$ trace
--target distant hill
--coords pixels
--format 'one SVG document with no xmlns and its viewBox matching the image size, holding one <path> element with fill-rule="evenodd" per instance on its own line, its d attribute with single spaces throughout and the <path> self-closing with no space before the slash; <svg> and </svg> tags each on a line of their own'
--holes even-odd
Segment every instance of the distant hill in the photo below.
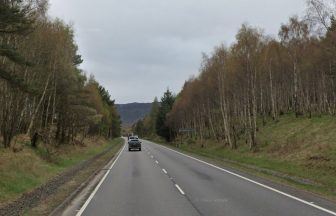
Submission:
<svg viewBox="0 0 336 216">
<path fill-rule="evenodd" d="M 130 103 L 128 104 L 116 104 L 117 109 L 121 117 L 122 123 L 124 125 L 131 125 L 136 122 L 136 121 L 145 117 L 149 113 L 151 109 L 152 103 Z"/>
</svg>

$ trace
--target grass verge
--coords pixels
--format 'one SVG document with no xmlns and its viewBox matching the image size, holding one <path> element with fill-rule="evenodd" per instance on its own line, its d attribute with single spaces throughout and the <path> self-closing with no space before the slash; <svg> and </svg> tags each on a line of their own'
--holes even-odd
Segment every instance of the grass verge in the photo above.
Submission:
<svg viewBox="0 0 336 216">
<path fill-rule="evenodd" d="M 112 149 L 91 163 L 84 169 L 80 170 L 72 179 L 72 180 L 61 186 L 53 196 L 50 196 L 35 207 L 25 212 L 25 215 L 32 215 L 39 216 L 48 215 L 59 205 L 68 197 L 84 182 L 94 173 L 98 170 L 104 167 L 119 150 L 122 146 L 123 141 L 120 137 L 120 139 L 116 139 L 110 142 L 108 146 L 113 145 Z"/>
<path fill-rule="evenodd" d="M 1 158 L 0 163 L 0 206 L 4 206 L 9 203 L 15 200 L 24 193 L 32 191 L 37 187 L 49 181 L 49 180 L 76 165 L 91 158 L 110 147 L 113 146 L 112 150 L 107 155 L 111 156 L 116 151 L 120 148 L 123 142 L 124 141 L 120 138 L 111 141 L 107 141 L 103 139 L 88 140 L 85 146 L 63 146 L 57 149 L 57 153 L 54 154 L 51 161 L 45 160 L 44 157 L 45 153 L 43 148 L 41 148 L 34 150 L 28 147 L 24 148 L 21 152 L 14 153 L 10 150 L 0 149 L 0 155 Z M 87 172 L 93 171 L 94 167 L 91 168 L 93 169 Z"/>
<path fill-rule="evenodd" d="M 249 151 L 248 147 L 243 140 L 239 140 L 238 145 L 238 149 L 232 150 L 223 144 L 216 141 L 210 140 L 205 141 L 205 148 L 202 148 L 200 143 L 194 140 L 185 138 L 182 144 L 178 141 L 168 145 L 173 146 L 179 145 L 179 150 L 210 159 L 215 163 L 226 166 L 230 166 L 260 176 L 272 179 L 274 181 L 292 186 L 321 195 L 331 200 L 336 201 L 336 120 L 329 116 L 324 116 L 308 118 L 296 118 L 292 115 L 285 115 L 280 118 L 278 122 L 269 122 L 265 125 L 259 127 L 258 136 L 258 151 L 254 152 Z M 165 144 L 163 140 L 156 138 L 150 140 Z"/>
</svg>

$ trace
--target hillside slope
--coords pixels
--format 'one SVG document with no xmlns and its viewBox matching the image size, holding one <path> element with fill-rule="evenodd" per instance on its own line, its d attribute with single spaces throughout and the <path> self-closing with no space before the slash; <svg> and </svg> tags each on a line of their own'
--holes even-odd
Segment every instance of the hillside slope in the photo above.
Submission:
<svg viewBox="0 0 336 216">
<path fill-rule="evenodd" d="M 152 103 L 130 103 L 128 104 L 116 104 L 117 109 L 121 117 L 122 123 L 124 125 L 131 125 L 137 121 L 138 120 L 143 118 L 149 113 L 151 109 Z"/>
</svg>

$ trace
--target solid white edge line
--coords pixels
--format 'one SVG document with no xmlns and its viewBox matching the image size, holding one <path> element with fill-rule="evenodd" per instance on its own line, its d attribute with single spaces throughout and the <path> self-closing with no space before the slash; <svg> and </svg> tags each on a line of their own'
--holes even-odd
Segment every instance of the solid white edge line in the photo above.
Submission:
<svg viewBox="0 0 336 216">
<path fill-rule="evenodd" d="M 161 170 L 166 174 L 167 174 L 167 171 L 164 169 Z"/>
<path fill-rule="evenodd" d="M 182 195 L 185 195 L 184 191 L 180 188 L 178 184 L 175 184 L 175 186 L 179 191 Z"/>
<path fill-rule="evenodd" d="M 281 191 L 271 187 L 258 182 L 248 178 L 240 175 L 231 171 L 225 169 L 212 164 L 193 157 L 175 150 L 169 148 L 165 146 L 157 144 L 153 142 L 150 143 L 152 143 L 179 154 L 197 161 L 205 164 L 212 167 L 240 178 L 255 184 L 262 187 L 270 190 L 274 192 L 278 193 L 295 200 L 315 208 L 328 213 L 336 216 L 336 212 L 332 211 L 317 205 L 304 200 L 294 196 Z"/>
<path fill-rule="evenodd" d="M 109 170 L 108 170 L 100 181 L 98 185 L 96 186 L 94 190 L 90 195 L 89 197 L 81 208 L 79 212 L 75 215 L 77 216 L 81 216 L 81 215 L 84 211 L 94 196 L 96 192 L 97 192 L 99 188 L 106 178 L 107 176 L 110 172 L 116 162 L 121 154 L 124 150 L 126 146 L 126 144 L 124 144 L 124 147 L 118 152 L 118 156 L 117 157 L 109 168 Z"/>
</svg>

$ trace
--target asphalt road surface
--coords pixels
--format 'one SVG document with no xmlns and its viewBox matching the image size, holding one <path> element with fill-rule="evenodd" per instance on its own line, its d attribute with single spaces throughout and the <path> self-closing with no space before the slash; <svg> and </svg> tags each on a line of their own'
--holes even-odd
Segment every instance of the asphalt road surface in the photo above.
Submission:
<svg viewBox="0 0 336 216">
<path fill-rule="evenodd" d="M 330 203 L 312 195 L 290 194 L 273 186 L 267 185 L 257 179 L 236 171 L 223 169 L 148 141 L 143 141 L 143 152 L 129 152 L 127 146 L 123 149 L 108 172 L 80 210 L 77 215 L 93 216 L 104 215 L 133 216 L 139 215 L 150 216 L 154 215 L 163 216 L 213 215 L 238 216 L 276 216 L 280 215 L 297 216 L 307 216 L 336 215 L 334 203 Z"/>
</svg>

